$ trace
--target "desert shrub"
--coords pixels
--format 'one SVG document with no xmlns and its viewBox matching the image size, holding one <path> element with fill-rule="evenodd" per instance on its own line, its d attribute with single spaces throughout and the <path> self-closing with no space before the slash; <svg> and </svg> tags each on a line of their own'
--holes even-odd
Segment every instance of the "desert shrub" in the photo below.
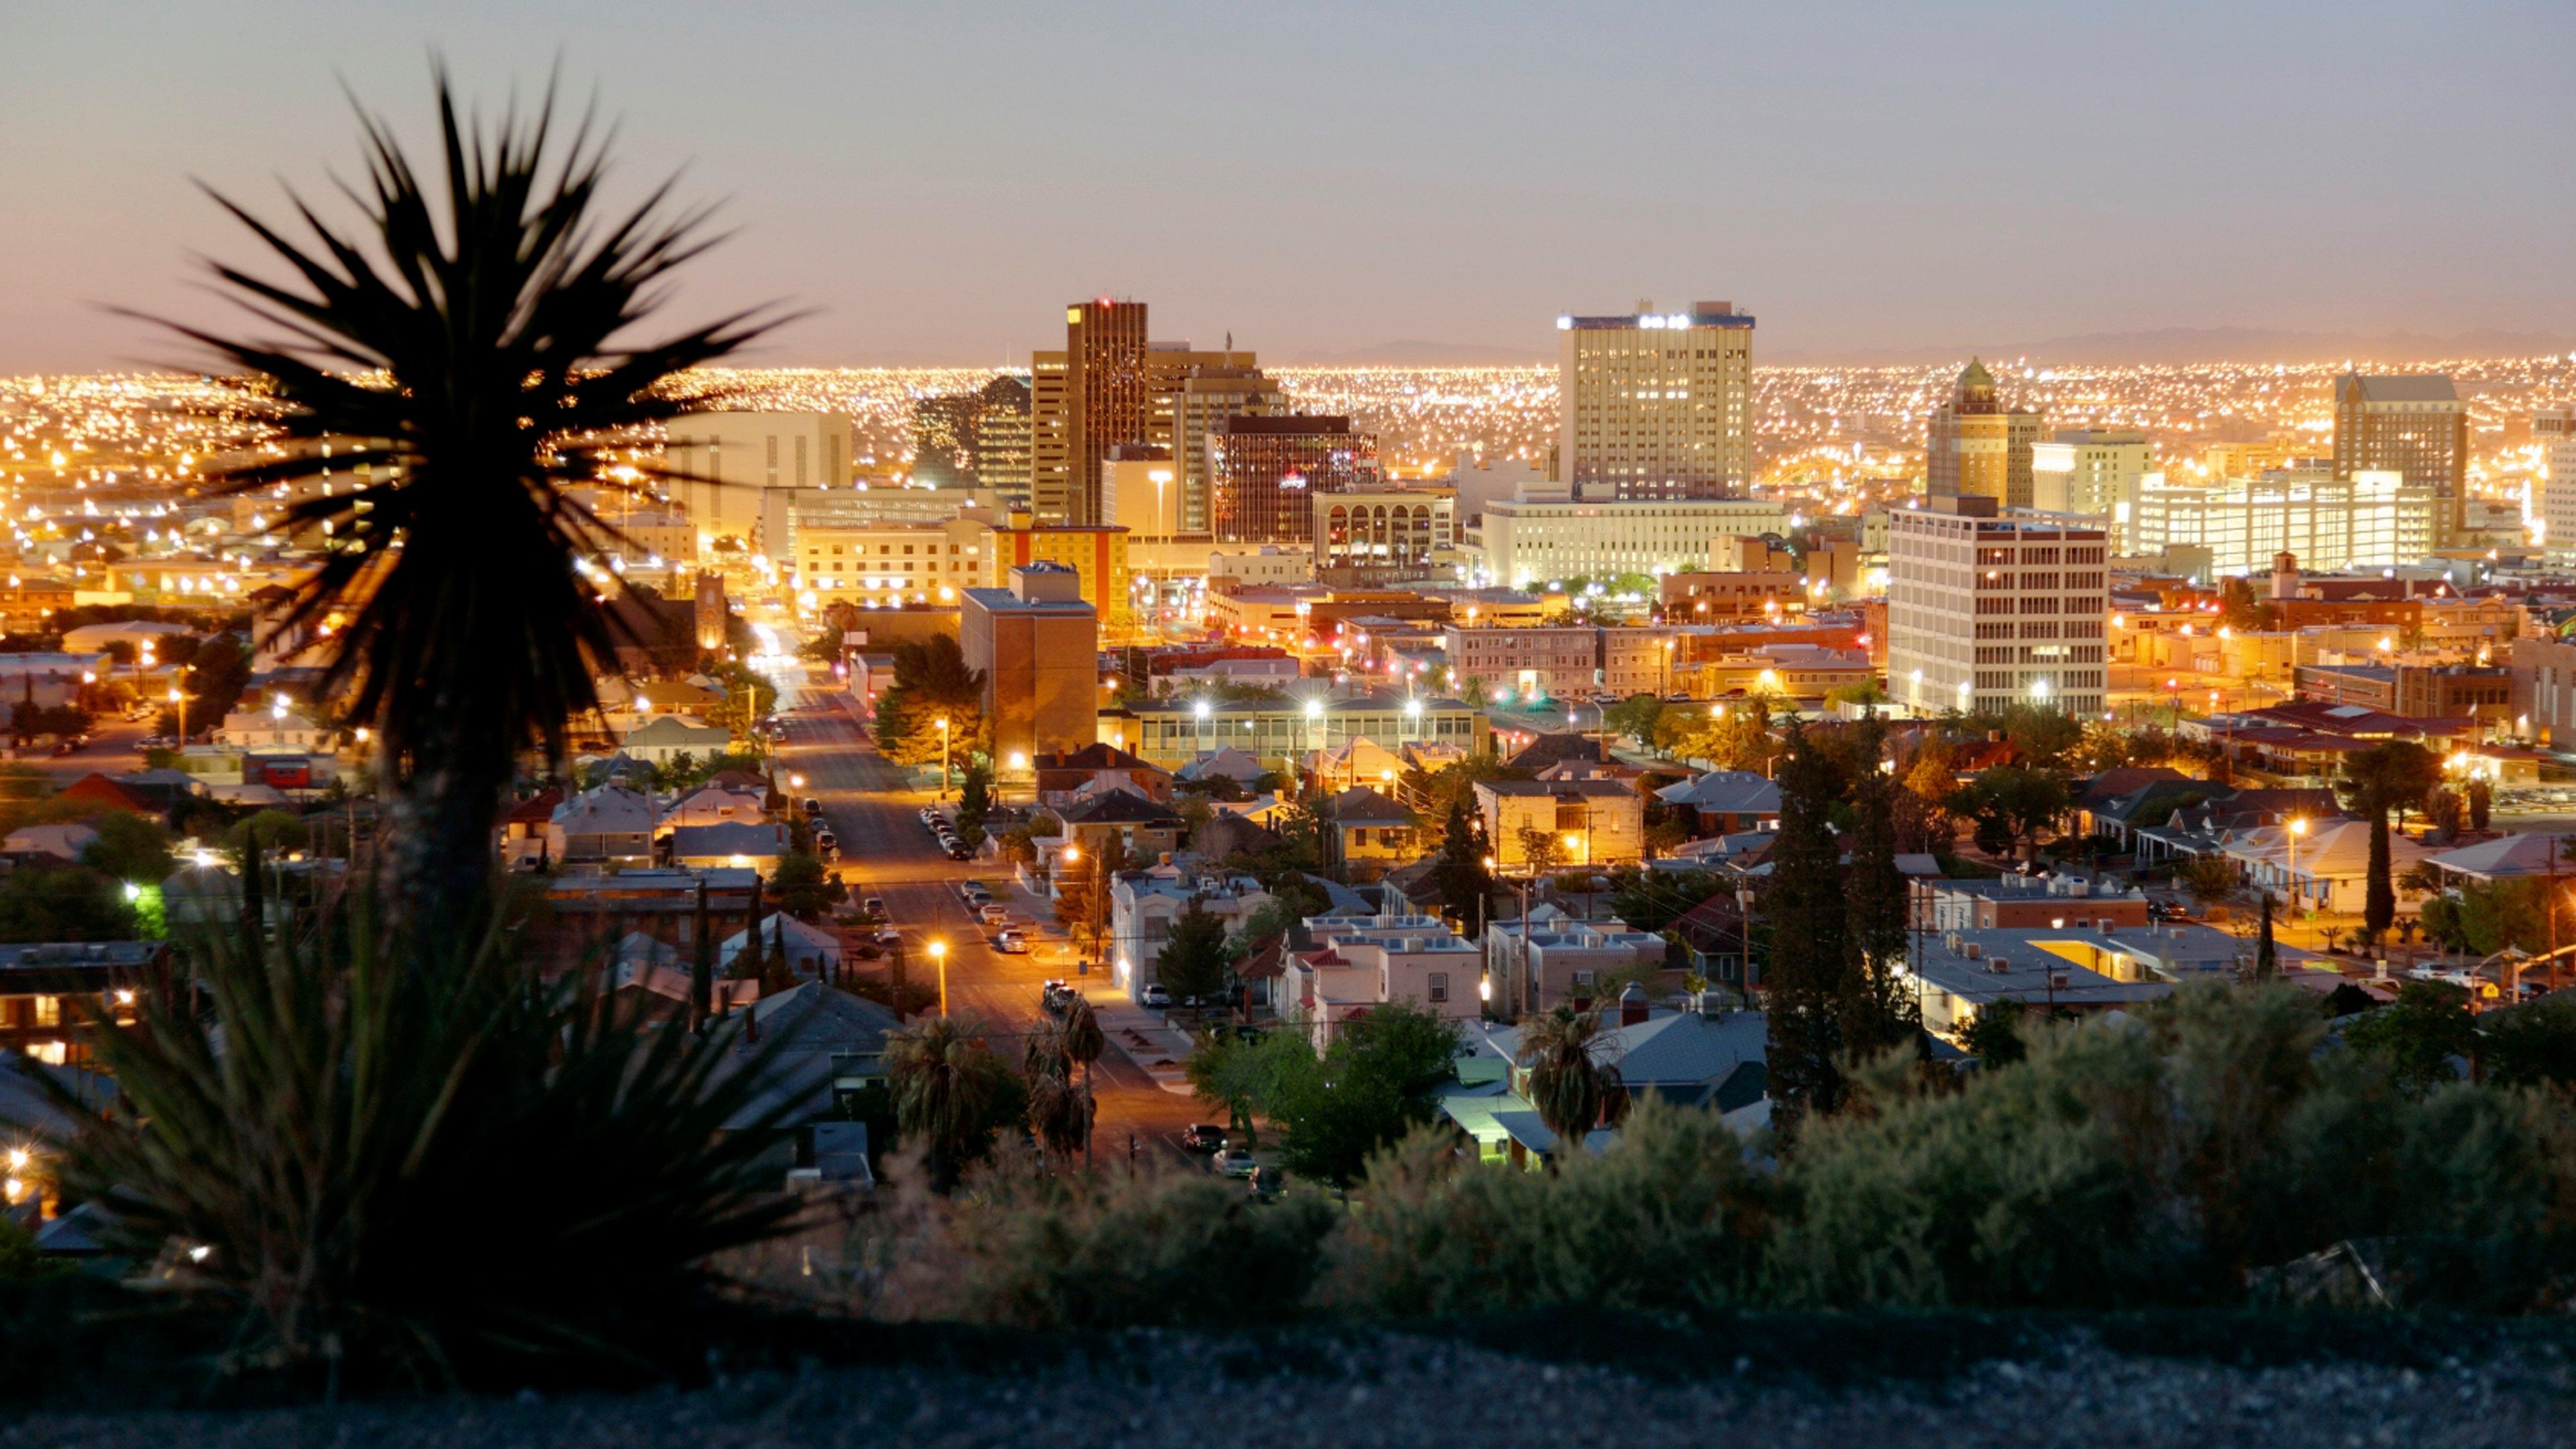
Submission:
<svg viewBox="0 0 2576 1449">
<path fill-rule="evenodd" d="M 1338 1237 L 1324 1300 L 1352 1311 L 1401 1317 L 1577 1305 L 1648 1310 L 1706 1309 L 1744 1304 L 1759 1287 L 1770 1222 L 1769 1188 L 1746 1160 L 1746 1142 L 1709 1111 L 1642 1101 L 1605 1152 L 1575 1156 L 1552 1172 L 1524 1172 L 1484 1165 L 1458 1156 L 1455 1134 L 1426 1128 L 1372 1159 L 1349 1220 Z"/>
<path fill-rule="evenodd" d="M 1044 1177 L 1003 1166 L 977 1179 L 951 1207 L 945 1234 L 964 1260 L 951 1311 L 970 1320 L 1030 1327 L 1088 1329 L 1149 1325 L 1226 1327 L 1279 1322 L 1299 1315 L 1322 1262 L 1322 1245 L 1341 1213 L 1321 1196 L 1295 1193 L 1271 1202 L 1258 1201 L 1238 1182 L 1182 1171 Z"/>
<path fill-rule="evenodd" d="M 383 928 L 364 900 L 347 900 L 254 952 L 228 933 L 181 945 L 194 993 L 149 994 L 133 1027 L 93 1024 L 98 1062 L 120 1085 L 115 1109 L 86 1119 L 63 1158 L 65 1196 L 100 1199 L 114 1215 L 116 1248 L 157 1265 L 161 1302 L 237 1315 L 234 1362 L 371 1383 L 490 1384 L 682 1363 L 711 1254 L 777 1233 L 792 1215 L 767 1154 L 790 1097 L 761 1101 L 770 1047 L 749 1047 L 732 1021 L 697 1035 L 608 1004 L 592 979 L 546 983 L 514 954 L 507 926 L 436 940 Z"/>
</svg>

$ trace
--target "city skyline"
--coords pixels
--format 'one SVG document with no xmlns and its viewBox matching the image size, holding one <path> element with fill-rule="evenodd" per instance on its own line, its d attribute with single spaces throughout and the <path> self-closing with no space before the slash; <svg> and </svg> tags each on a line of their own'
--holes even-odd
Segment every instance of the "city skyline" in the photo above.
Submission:
<svg viewBox="0 0 2576 1449">
<path fill-rule="evenodd" d="M 633 188 L 682 168 L 684 195 L 723 197 L 731 240 L 681 294 L 691 312 L 780 298 L 812 311 L 752 359 L 764 365 L 1027 365 L 1070 299 L 1108 294 L 1154 300 L 1157 334 L 1213 347 L 1227 332 L 1278 362 L 1545 359 L 1555 316 L 1727 295 L 1761 316 L 1770 360 L 1892 360 L 2109 335 L 2145 349 L 2162 330 L 2368 337 L 2508 335 L 2533 352 L 2576 336 L 2576 287 L 2556 262 L 2576 198 L 2544 178 L 2576 170 L 2576 146 L 2546 115 L 2550 62 L 2576 34 L 2566 12 L 2496 4 L 2427 16 L 2388 5 L 2030 16 L 1998 7 L 1716 16 L 1636 9 L 1579 23 L 1523 7 L 1387 15 L 1305 6 L 1293 22 L 1134 6 L 1020 15 L 762 13 L 682 28 L 672 7 L 418 5 L 397 16 L 276 0 L 152 18 L 104 9 L 12 17 L 24 69 L 0 177 L 30 223 L 0 233 L 0 374 L 102 370 L 173 359 L 173 346 L 104 306 L 209 317 L 189 259 L 247 256 L 243 237 L 190 186 L 195 177 L 273 214 L 276 176 L 311 191 L 352 166 L 347 105 L 339 84 L 417 135 L 428 54 L 443 54 L 469 95 L 534 94 L 549 65 L 620 128 L 621 182 Z M 1141 89 L 1098 87 L 1103 72 L 1156 77 Z"/>
</svg>

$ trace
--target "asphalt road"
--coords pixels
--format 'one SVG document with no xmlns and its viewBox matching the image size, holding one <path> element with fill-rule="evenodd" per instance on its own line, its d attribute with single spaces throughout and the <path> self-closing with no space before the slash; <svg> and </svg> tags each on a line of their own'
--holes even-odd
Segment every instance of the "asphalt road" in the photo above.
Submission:
<svg viewBox="0 0 2576 1449">
<path fill-rule="evenodd" d="M 995 1052 L 1016 1069 L 1028 1032 L 1043 1019 L 1040 984 L 1051 977 L 1072 977 L 1073 957 L 1055 933 L 1052 914 L 1014 886 L 1010 869 L 992 860 L 950 862 L 917 817 L 936 792 L 911 788 L 839 705 L 800 697 L 791 682 L 781 690 L 787 737 L 779 752 L 782 774 L 804 778 L 803 795 L 817 799 L 840 844 L 839 872 L 855 899 L 883 897 L 892 923 L 902 933 L 908 980 L 932 985 L 938 980 L 929 942 L 946 941 L 948 1006 L 953 1016 L 976 1024 Z M 1207 1114 L 1194 1100 L 1162 1089 L 1123 1055 L 1114 1039 L 1093 1073 L 1097 1107 L 1094 1150 L 1102 1160 L 1117 1161 L 1133 1133 L 1141 1151 L 1179 1152 L 1173 1134 Z M 972 919 L 958 889 L 967 880 L 981 880 L 1033 941 L 1031 953 L 1003 954 L 991 946 L 996 930 Z"/>
</svg>

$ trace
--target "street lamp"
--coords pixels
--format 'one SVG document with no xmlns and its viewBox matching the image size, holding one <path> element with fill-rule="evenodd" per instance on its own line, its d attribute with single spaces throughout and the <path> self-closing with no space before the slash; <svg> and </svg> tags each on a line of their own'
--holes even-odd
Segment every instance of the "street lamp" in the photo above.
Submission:
<svg viewBox="0 0 2576 1449">
<path fill-rule="evenodd" d="M 950 765 L 950 731 L 951 725 L 949 717 L 941 715 L 935 721 L 941 733 L 942 739 L 942 766 L 941 781 L 938 799 L 944 803 L 949 783 Z"/>
<path fill-rule="evenodd" d="M 2294 911 L 2298 908 L 2299 888 L 2297 857 L 2299 841 L 2308 831 L 2309 823 L 2305 817 L 2293 817 L 2288 823 L 2288 856 L 2290 872 L 2291 907 Z"/>
<path fill-rule="evenodd" d="M 933 958 L 938 974 L 939 1007 L 941 1016 L 945 1018 L 949 1016 L 947 982 L 945 970 L 945 962 L 949 946 L 944 940 L 934 939 L 928 943 L 928 949 Z"/>
</svg>

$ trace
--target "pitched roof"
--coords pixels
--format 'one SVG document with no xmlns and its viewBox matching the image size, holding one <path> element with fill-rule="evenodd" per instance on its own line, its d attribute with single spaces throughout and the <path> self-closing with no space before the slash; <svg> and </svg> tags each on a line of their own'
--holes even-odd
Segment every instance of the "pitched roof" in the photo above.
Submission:
<svg viewBox="0 0 2576 1449">
<path fill-rule="evenodd" d="M 1258 759 L 1229 744 L 1209 753 L 1203 754 L 1174 771 L 1176 779 L 1194 781 L 1214 776 L 1222 776 L 1248 784 L 1267 772 Z"/>
<path fill-rule="evenodd" d="M 1754 772 L 1722 770 L 1705 773 L 1693 780 L 1655 791 L 1658 798 L 1668 803 L 1688 805 L 1702 811 L 1727 814 L 1774 814 L 1781 809 L 1781 793 L 1776 782 Z"/>
<path fill-rule="evenodd" d="M 1075 751 L 1037 755 L 1034 767 L 1040 771 L 1059 770 L 1079 770 L 1140 769 L 1162 774 L 1160 768 L 1136 755 L 1104 742 L 1094 742 Z"/>
<path fill-rule="evenodd" d="M 715 740 L 730 742 L 730 731 L 720 727 L 689 723 L 677 716 L 667 714 L 656 717 L 625 736 L 623 742 L 625 748 L 641 745 L 648 747 L 682 745 L 695 747 L 708 744 Z"/>
<path fill-rule="evenodd" d="M 2101 771 L 2086 781 L 2074 802 L 2076 808 L 2091 811 L 2124 799 L 2154 782 L 2189 779 L 2183 773 L 2166 767 L 2120 767 Z"/>
<path fill-rule="evenodd" d="M 1399 803 L 1366 786 L 1355 786 L 1332 796 L 1329 807 L 1331 817 L 1336 824 L 1345 828 L 1376 826 L 1408 826 L 1416 823 L 1413 814 Z"/>
<path fill-rule="evenodd" d="M 1554 733 L 1540 735 L 1506 762 L 1511 766 L 1535 770 L 1567 759 L 1603 760 L 1608 757 L 1607 744 L 1588 735 Z"/>
<path fill-rule="evenodd" d="M 1177 813 L 1129 790 L 1113 789 L 1098 796 L 1064 805 L 1054 811 L 1066 824 L 1090 824 L 1177 823 L 1181 818 Z"/>
<path fill-rule="evenodd" d="M 676 827 L 670 835 L 673 858 L 699 858 L 741 856 L 754 857 L 782 854 L 788 849 L 788 835 L 783 825 L 736 822 L 720 822 L 711 824 Z"/>
<path fill-rule="evenodd" d="M 2576 875 L 2576 863 L 2570 863 L 2560 848 L 2560 841 L 2576 837 L 2537 833 L 2508 835 L 2432 855 L 2426 862 L 2447 871 L 2487 880 L 2557 873 Z"/>
</svg>

